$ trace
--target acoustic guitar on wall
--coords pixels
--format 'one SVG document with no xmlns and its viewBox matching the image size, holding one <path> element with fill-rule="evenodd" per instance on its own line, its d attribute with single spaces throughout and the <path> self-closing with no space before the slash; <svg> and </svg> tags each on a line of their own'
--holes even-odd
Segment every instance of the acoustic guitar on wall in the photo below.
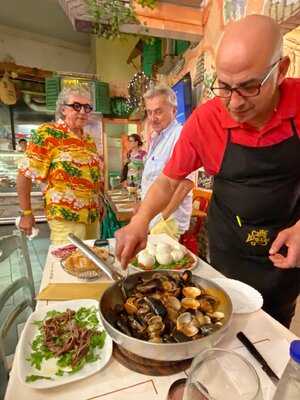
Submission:
<svg viewBox="0 0 300 400">
<path fill-rule="evenodd" d="M 16 103 L 17 99 L 16 92 L 14 84 L 10 80 L 8 72 L 5 72 L 0 82 L 0 98 L 1 102 L 7 105 L 12 105 Z"/>
</svg>

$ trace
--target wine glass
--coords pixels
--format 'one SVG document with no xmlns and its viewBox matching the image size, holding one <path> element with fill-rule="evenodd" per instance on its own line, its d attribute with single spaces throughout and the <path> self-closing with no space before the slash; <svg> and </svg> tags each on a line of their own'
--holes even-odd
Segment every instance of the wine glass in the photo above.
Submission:
<svg viewBox="0 0 300 400">
<path fill-rule="evenodd" d="M 216 348 L 212 348 L 205 350 L 195 357 L 192 363 L 190 373 L 185 386 L 183 400 L 259 400 L 263 400 L 260 381 L 255 369 L 245 358 L 234 352 Z"/>
</svg>

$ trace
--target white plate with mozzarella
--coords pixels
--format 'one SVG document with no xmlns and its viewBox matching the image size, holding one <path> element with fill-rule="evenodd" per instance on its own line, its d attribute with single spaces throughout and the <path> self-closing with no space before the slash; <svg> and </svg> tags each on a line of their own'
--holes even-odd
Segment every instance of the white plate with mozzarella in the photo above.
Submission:
<svg viewBox="0 0 300 400">
<path fill-rule="evenodd" d="M 189 250 L 187 248 L 165 234 L 158 235 L 149 235 L 146 248 L 138 253 L 130 264 L 130 267 L 135 270 L 141 271 L 162 270 L 171 270 L 176 271 L 192 269 L 196 267 L 198 263 L 198 258 Z"/>
</svg>

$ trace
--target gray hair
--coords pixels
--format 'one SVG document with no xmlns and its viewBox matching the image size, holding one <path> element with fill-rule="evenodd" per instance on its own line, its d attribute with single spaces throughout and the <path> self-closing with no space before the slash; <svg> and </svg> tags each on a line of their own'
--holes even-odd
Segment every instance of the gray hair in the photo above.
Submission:
<svg viewBox="0 0 300 400">
<path fill-rule="evenodd" d="M 74 95 L 83 96 L 88 98 L 91 99 L 91 95 L 90 91 L 81 85 L 75 85 L 72 87 L 67 87 L 63 89 L 62 90 L 59 94 L 56 104 L 55 118 L 57 122 L 60 119 L 64 119 L 64 114 L 63 116 L 62 110 L 65 104 L 67 104 L 70 97 L 70 96 Z"/>
<path fill-rule="evenodd" d="M 168 101 L 172 106 L 177 107 L 177 98 L 175 92 L 168 86 L 164 84 L 159 84 L 147 90 L 145 94 L 143 96 L 144 100 L 150 99 L 159 96 L 163 95 L 164 96 L 168 99 Z"/>
</svg>

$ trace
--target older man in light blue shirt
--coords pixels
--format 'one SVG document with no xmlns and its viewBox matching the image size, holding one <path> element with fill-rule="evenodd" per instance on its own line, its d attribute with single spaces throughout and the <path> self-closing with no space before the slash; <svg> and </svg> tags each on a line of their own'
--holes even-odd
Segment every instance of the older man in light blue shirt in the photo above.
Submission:
<svg viewBox="0 0 300 400">
<path fill-rule="evenodd" d="M 172 89 L 165 85 L 159 85 L 148 90 L 144 96 L 146 110 L 148 119 L 154 132 L 151 141 L 146 161 L 144 167 L 141 185 L 143 200 L 149 188 L 155 180 L 161 173 L 165 165 L 170 158 L 181 131 L 182 127 L 176 120 L 177 101 L 176 95 Z M 189 227 L 192 208 L 192 195 L 191 190 L 193 187 L 194 174 L 190 174 L 186 179 L 181 182 L 167 207 L 151 221 L 150 226 L 151 233 L 167 233 L 174 237 L 179 238 Z"/>
</svg>

